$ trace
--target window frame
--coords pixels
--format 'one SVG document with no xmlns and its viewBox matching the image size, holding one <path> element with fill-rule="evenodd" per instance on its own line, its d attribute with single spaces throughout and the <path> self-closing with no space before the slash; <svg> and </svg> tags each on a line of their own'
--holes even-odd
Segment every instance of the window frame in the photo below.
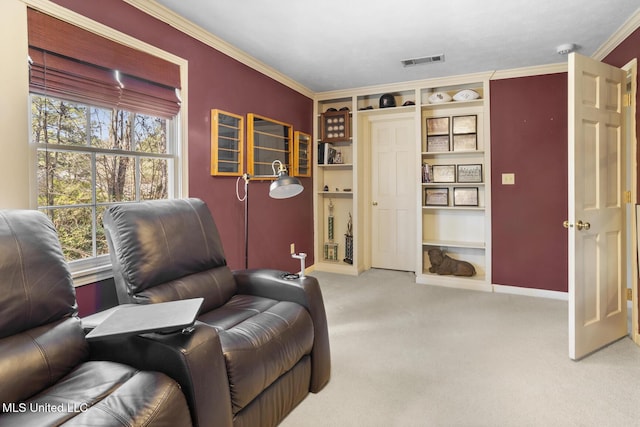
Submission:
<svg viewBox="0 0 640 427">
<path fill-rule="evenodd" d="M 181 87 L 180 91 L 181 107 L 179 112 L 173 119 L 173 126 L 169 126 L 167 130 L 167 140 L 173 143 L 177 159 L 174 163 L 174 168 L 170 172 L 170 180 L 173 184 L 169 189 L 168 198 L 179 198 L 189 194 L 188 187 L 188 104 L 188 61 L 180 57 L 95 21 L 77 13 L 48 2 L 34 4 L 27 0 L 27 6 L 56 18 L 72 24 L 105 38 L 131 48 L 142 51 L 180 66 L 180 79 Z M 113 277 L 113 271 L 109 254 L 70 262 L 69 266 L 75 287 L 99 282 Z M 37 173 L 38 169 L 37 155 L 38 148 L 32 139 L 31 124 L 31 116 L 28 122 L 29 129 L 30 173 L 30 204 L 32 209 L 38 209 L 37 197 L 38 193 Z"/>
</svg>

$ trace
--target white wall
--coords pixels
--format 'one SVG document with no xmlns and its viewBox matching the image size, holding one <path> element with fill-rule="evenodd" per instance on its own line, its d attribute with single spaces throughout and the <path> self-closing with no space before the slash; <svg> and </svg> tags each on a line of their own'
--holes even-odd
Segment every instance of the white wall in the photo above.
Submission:
<svg viewBox="0 0 640 427">
<path fill-rule="evenodd" d="M 33 207 L 30 202 L 31 197 L 29 189 L 30 165 L 28 110 L 28 74 L 27 57 L 28 51 L 26 5 L 21 1 L 17 0 L 3 0 L 0 16 L 0 32 L 2 63 L 0 70 L 0 80 L 2 84 L 2 94 L 0 100 L 0 208 L 28 208 Z"/>
</svg>

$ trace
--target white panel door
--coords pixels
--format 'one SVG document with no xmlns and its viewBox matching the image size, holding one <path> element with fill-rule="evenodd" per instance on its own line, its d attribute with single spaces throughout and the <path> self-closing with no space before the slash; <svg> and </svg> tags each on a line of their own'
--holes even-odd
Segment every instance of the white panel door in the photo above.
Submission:
<svg viewBox="0 0 640 427">
<path fill-rule="evenodd" d="M 413 118 L 397 118 L 372 121 L 370 125 L 372 163 L 371 192 L 372 207 L 371 254 L 372 267 L 409 271 L 413 271 L 416 265 L 415 244 L 416 213 L 415 204 L 415 191 L 418 174 L 415 152 L 415 123 Z"/>
<path fill-rule="evenodd" d="M 569 57 L 569 177 L 569 205 L 568 220 L 565 224 L 568 229 L 569 263 L 569 355 L 571 359 L 579 359 L 627 334 L 625 236 L 623 230 L 623 161 L 624 144 L 622 98 L 625 73 L 621 70 L 580 55 L 573 53 Z"/>
</svg>

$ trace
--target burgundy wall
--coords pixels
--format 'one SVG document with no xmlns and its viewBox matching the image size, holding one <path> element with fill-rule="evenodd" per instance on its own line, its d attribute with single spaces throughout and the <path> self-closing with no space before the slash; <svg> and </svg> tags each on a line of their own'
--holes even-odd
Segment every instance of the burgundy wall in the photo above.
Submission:
<svg viewBox="0 0 640 427">
<path fill-rule="evenodd" d="M 567 234 L 561 224 L 567 217 L 568 206 L 567 201 L 568 184 L 567 153 L 567 76 L 565 73 L 491 81 L 491 157 L 492 181 L 492 281 L 496 284 L 567 292 L 568 288 Z M 501 185 L 501 173 L 515 173 L 515 185 Z"/>
<path fill-rule="evenodd" d="M 217 108 L 242 115 L 252 112 L 291 124 L 295 130 L 312 133 L 313 104 L 312 100 L 140 11 L 120 0 L 87 1 L 83 0 L 53 0 L 58 4 L 189 61 L 188 135 L 189 139 L 189 196 L 198 197 L 206 201 L 215 219 L 221 235 L 228 263 L 232 269 L 244 268 L 244 204 L 236 199 L 236 177 L 211 177 L 210 172 L 210 109 Z M 295 241 L 297 252 L 307 252 L 309 265 L 313 262 L 313 218 L 311 178 L 301 179 L 306 191 L 295 198 L 283 200 L 270 199 L 267 194 L 269 182 L 252 182 L 250 190 L 250 245 L 249 268 L 268 267 L 292 271 L 299 270 L 299 261 L 290 258 L 289 244 Z M 243 190 L 241 181 L 240 188 L 241 195 Z"/>
</svg>

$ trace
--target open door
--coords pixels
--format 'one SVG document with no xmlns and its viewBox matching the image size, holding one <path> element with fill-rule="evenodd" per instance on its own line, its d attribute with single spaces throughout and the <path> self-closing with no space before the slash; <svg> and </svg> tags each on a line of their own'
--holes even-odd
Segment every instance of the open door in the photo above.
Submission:
<svg viewBox="0 0 640 427">
<path fill-rule="evenodd" d="M 579 359 L 620 338 L 627 335 L 626 274 L 623 185 L 624 161 L 622 98 L 626 72 L 619 69 L 572 52 L 569 56 L 569 116 L 568 120 L 569 206 L 568 219 L 564 226 L 568 228 L 569 264 L 569 355 L 571 359 Z"/>
</svg>

